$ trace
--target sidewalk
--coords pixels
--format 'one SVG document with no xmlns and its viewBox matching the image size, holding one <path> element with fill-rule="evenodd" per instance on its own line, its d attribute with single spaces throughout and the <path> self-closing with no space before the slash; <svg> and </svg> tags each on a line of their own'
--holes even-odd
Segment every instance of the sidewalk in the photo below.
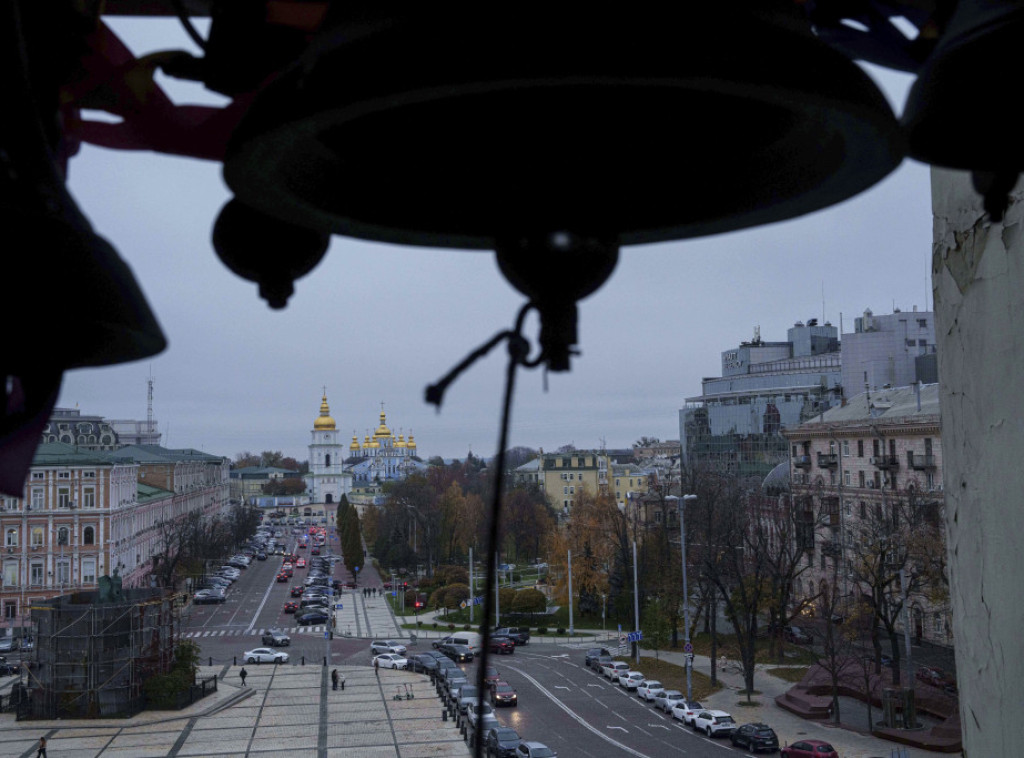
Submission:
<svg viewBox="0 0 1024 758">
<path fill-rule="evenodd" d="M 702 701 L 702 706 L 728 711 L 738 723 L 763 722 L 772 727 L 779 736 L 780 745 L 784 746 L 801 739 L 821 739 L 830 742 L 837 750 L 841 758 L 888 758 L 898 750 L 905 750 L 907 758 L 920 758 L 953 755 L 910 748 L 856 731 L 816 721 L 805 720 L 775 705 L 775 697 L 787 691 L 793 683 L 771 676 L 766 670 L 776 666 L 773 664 L 757 664 L 753 688 L 761 693 L 752 697 L 758 706 L 739 706 L 747 697 L 738 693 L 745 687 L 741 673 L 732 670 L 716 672 L 718 679 L 723 686 L 722 690 Z M 841 707 L 845 722 L 860 722 L 866 724 L 866 709 L 856 701 L 844 698 Z M 659 651 L 659 658 L 680 666 L 686 664 L 683 652 Z M 709 657 L 697 655 L 694 659 L 694 670 L 710 676 L 711 662 Z M 642 650 L 641 657 L 654 657 L 654 651 Z M 875 708 L 874 719 L 880 718 L 880 710 Z"/>
</svg>

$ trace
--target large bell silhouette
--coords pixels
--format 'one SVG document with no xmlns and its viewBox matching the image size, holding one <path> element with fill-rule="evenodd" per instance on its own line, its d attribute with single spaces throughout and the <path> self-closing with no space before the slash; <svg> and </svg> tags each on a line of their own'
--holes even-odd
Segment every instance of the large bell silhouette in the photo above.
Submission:
<svg viewBox="0 0 1024 758">
<path fill-rule="evenodd" d="M 1005 208 L 1007 194 L 1024 168 L 1024 144 L 1021 140 L 1015 101 L 1007 88 L 1007 73 L 1021 69 L 1020 54 L 1024 40 L 1024 6 L 1015 0 L 960 0 L 935 49 L 925 63 L 909 94 L 902 121 L 907 132 L 909 153 L 912 157 L 936 165 L 973 171 L 975 188 L 986 196 L 986 209 L 998 220 Z"/>
<path fill-rule="evenodd" d="M 903 154 L 902 133 L 883 95 L 855 64 L 811 35 L 798 19 L 735 2 L 695 8 L 693 3 L 627 9 L 455 3 L 383 13 L 372 3 L 333 4 L 327 27 L 298 64 L 262 92 L 235 133 L 225 161 L 225 179 L 241 201 L 268 214 L 323 231 L 405 244 L 494 249 L 501 240 L 541 239 L 566 230 L 630 245 L 719 233 L 797 216 L 850 198 L 896 168 Z"/>
</svg>

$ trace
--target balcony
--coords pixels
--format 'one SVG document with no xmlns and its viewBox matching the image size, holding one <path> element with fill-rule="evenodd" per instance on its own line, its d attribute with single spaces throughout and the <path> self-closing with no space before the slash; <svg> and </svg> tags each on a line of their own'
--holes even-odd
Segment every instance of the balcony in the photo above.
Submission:
<svg viewBox="0 0 1024 758">
<path fill-rule="evenodd" d="M 838 453 L 823 453 L 819 452 L 817 455 L 817 464 L 819 468 L 828 469 L 836 468 L 838 465 Z"/>
<path fill-rule="evenodd" d="M 871 465 L 884 470 L 895 470 L 899 468 L 899 460 L 897 456 L 893 455 L 883 455 L 879 456 L 873 456 L 870 460 Z"/>
<path fill-rule="evenodd" d="M 915 455 L 912 451 L 908 453 L 908 462 L 911 468 L 918 470 L 928 470 L 936 468 L 935 459 L 935 455 Z"/>
<path fill-rule="evenodd" d="M 793 465 L 796 468 L 810 469 L 811 465 L 811 455 L 800 455 L 792 457 Z"/>
</svg>

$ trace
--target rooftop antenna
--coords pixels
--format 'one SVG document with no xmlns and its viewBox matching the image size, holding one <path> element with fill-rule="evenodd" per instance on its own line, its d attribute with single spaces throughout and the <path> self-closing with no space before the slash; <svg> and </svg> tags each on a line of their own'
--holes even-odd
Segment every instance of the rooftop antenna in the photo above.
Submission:
<svg viewBox="0 0 1024 758">
<path fill-rule="evenodd" d="M 824 279 L 821 283 L 822 299 L 822 323 L 824 324 L 826 320 L 826 315 L 825 317 L 826 309 L 825 293 L 824 284 Z"/>
<path fill-rule="evenodd" d="M 147 380 L 147 433 L 152 434 L 154 422 L 153 421 L 153 393 L 154 379 L 150 366 L 150 374 Z"/>
</svg>

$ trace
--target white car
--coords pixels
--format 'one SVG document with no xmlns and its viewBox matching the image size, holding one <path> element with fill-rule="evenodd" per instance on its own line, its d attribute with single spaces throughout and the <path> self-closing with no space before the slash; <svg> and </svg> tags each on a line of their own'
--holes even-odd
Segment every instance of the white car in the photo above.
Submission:
<svg viewBox="0 0 1024 758">
<path fill-rule="evenodd" d="M 697 713 L 693 720 L 693 727 L 695 731 L 704 731 L 708 737 L 712 737 L 720 735 L 729 735 L 735 730 L 736 724 L 731 715 L 724 711 L 716 710 L 702 710 Z"/>
<path fill-rule="evenodd" d="M 673 707 L 680 701 L 684 699 L 684 694 L 677 690 L 666 690 L 654 698 L 654 706 L 666 713 L 670 713 Z"/>
<path fill-rule="evenodd" d="M 250 651 L 246 651 L 243 655 L 244 661 L 251 664 L 256 663 L 286 663 L 289 659 L 288 653 L 277 651 L 267 647 L 262 648 L 257 648 Z"/>
<path fill-rule="evenodd" d="M 692 726 L 694 719 L 698 713 L 705 709 L 699 702 L 693 701 L 688 702 L 684 699 L 678 701 L 672 709 L 671 714 L 673 718 L 680 720 L 686 725 Z"/>
<path fill-rule="evenodd" d="M 380 668 L 401 669 L 406 669 L 408 665 L 407 659 L 400 655 L 393 653 L 384 653 L 374 657 L 373 662 L 375 666 L 379 665 Z"/>
<path fill-rule="evenodd" d="M 653 680 L 646 680 L 637 687 L 637 693 L 638 697 L 648 702 L 653 701 L 656 696 L 663 693 L 664 689 L 660 681 Z"/>
<path fill-rule="evenodd" d="M 392 653 L 403 655 L 407 652 L 407 647 L 393 640 L 374 640 L 371 644 L 371 650 L 373 654 Z"/>
<path fill-rule="evenodd" d="M 619 686 L 624 688 L 627 690 L 636 690 L 640 683 L 644 681 L 645 677 L 641 672 L 635 671 L 626 671 L 619 675 L 618 680 Z"/>
<path fill-rule="evenodd" d="M 602 668 L 602 672 L 606 678 L 612 681 L 617 681 L 618 677 L 626 672 L 630 671 L 628 663 L 623 662 L 615 662 Z"/>
</svg>

